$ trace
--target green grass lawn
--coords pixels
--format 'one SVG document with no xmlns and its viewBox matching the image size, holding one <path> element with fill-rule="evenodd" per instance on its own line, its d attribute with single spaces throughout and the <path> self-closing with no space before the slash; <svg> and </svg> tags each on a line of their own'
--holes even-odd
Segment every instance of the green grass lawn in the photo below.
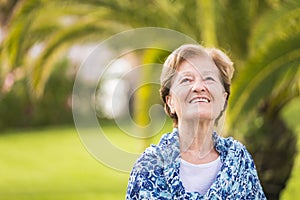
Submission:
<svg viewBox="0 0 300 200">
<path fill-rule="evenodd" d="M 0 134 L 0 200 L 11 200 L 16 199 L 21 200 L 25 199 L 32 200 L 36 199 L 40 200 L 47 199 L 59 199 L 63 200 L 70 199 L 74 200 L 95 199 L 124 199 L 128 177 L 128 174 L 113 170 L 103 165 L 92 157 L 87 151 L 81 142 L 74 128 L 57 127 L 43 130 L 25 131 L 18 131 L 11 133 Z"/>
<path fill-rule="evenodd" d="M 95 159 L 85 148 L 80 139 L 75 128 L 71 127 L 50 127 L 43 129 L 36 130 L 10 131 L 0 134 L 0 200 L 23 200 L 27 199 L 34 200 L 60 200 L 70 199 L 74 200 L 101 199 L 124 199 L 128 180 L 130 174 L 111 169 Z M 113 144 L 127 151 L 141 153 L 145 141 L 138 141 L 121 132 L 120 130 L 113 126 L 104 126 L 106 135 Z M 161 136 L 158 135 L 151 140 L 156 141 Z"/>
<path fill-rule="evenodd" d="M 63 200 L 70 199 L 74 200 L 117 199 L 124 199 L 129 174 L 117 171 L 105 166 L 95 159 L 87 151 L 82 143 L 75 129 L 71 127 L 56 127 L 37 130 L 10 131 L 0 134 L 0 200 L 48 200 Z M 140 146 L 130 137 L 120 133 L 120 131 L 112 126 L 107 126 L 105 129 L 109 136 L 110 140 L 117 145 L 129 151 L 141 151 Z M 286 189 L 282 195 L 282 199 L 300 199 L 300 158 L 298 155 L 291 178 Z M 157 141 L 160 135 L 152 140 Z"/>
</svg>

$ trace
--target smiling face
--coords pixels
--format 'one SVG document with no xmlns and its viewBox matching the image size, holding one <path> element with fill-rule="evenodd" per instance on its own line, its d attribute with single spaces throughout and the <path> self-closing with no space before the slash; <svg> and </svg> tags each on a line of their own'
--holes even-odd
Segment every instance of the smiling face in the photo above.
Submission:
<svg viewBox="0 0 300 200">
<path fill-rule="evenodd" d="M 169 94 L 166 98 L 166 101 L 172 113 L 176 113 L 179 125 L 183 120 L 215 121 L 224 107 L 227 95 L 221 82 L 219 70 L 211 58 L 207 55 L 203 55 L 200 57 L 192 57 L 180 64 L 176 74 L 173 78 Z"/>
</svg>

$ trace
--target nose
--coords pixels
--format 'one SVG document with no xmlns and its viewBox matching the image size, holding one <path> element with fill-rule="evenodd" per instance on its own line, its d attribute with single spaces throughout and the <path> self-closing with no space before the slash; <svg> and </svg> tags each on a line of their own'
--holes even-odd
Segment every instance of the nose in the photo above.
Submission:
<svg viewBox="0 0 300 200">
<path fill-rule="evenodd" d="M 196 80 L 192 86 L 192 91 L 195 92 L 202 92 L 207 90 L 207 88 L 205 82 L 202 80 L 197 80 L 197 82 Z"/>
</svg>

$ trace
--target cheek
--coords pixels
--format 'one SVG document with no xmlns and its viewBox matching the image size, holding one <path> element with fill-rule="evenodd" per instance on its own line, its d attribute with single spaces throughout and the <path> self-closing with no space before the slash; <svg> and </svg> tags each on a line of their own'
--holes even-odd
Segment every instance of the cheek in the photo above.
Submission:
<svg viewBox="0 0 300 200">
<path fill-rule="evenodd" d="M 209 84 L 211 85 L 207 85 L 207 88 L 210 93 L 214 96 L 218 96 L 222 93 L 222 89 L 219 85 L 215 84 Z"/>
<path fill-rule="evenodd" d="M 186 86 L 184 87 L 177 87 L 173 89 L 172 94 L 176 99 L 176 101 L 181 102 L 183 102 L 188 95 L 189 93 L 190 87 Z"/>
<path fill-rule="evenodd" d="M 188 93 L 186 89 L 180 88 L 174 88 L 172 92 L 172 94 L 173 102 L 172 100 L 173 107 L 175 110 L 177 114 L 181 113 L 184 108 L 181 107 L 185 105 L 184 104 L 187 99 Z"/>
<path fill-rule="evenodd" d="M 214 99 L 215 105 L 217 109 L 223 109 L 223 106 L 225 102 L 226 98 L 223 91 L 224 89 L 221 87 L 217 85 L 212 85 L 208 87 L 209 90 Z"/>
<path fill-rule="evenodd" d="M 181 107 L 183 100 L 183 99 L 182 95 L 177 93 L 178 94 L 175 94 L 173 103 L 174 107 L 178 113 L 181 109 Z"/>
</svg>

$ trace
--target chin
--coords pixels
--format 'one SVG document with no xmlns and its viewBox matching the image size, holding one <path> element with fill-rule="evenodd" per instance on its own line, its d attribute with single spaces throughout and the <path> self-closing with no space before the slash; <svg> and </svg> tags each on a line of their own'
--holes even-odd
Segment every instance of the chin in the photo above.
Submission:
<svg viewBox="0 0 300 200">
<path fill-rule="evenodd" d="M 194 117 L 190 118 L 194 120 L 197 119 L 200 121 L 210 121 L 214 120 L 214 119 L 211 114 L 212 113 L 207 114 L 209 113 L 198 113 L 192 116 Z"/>
</svg>

